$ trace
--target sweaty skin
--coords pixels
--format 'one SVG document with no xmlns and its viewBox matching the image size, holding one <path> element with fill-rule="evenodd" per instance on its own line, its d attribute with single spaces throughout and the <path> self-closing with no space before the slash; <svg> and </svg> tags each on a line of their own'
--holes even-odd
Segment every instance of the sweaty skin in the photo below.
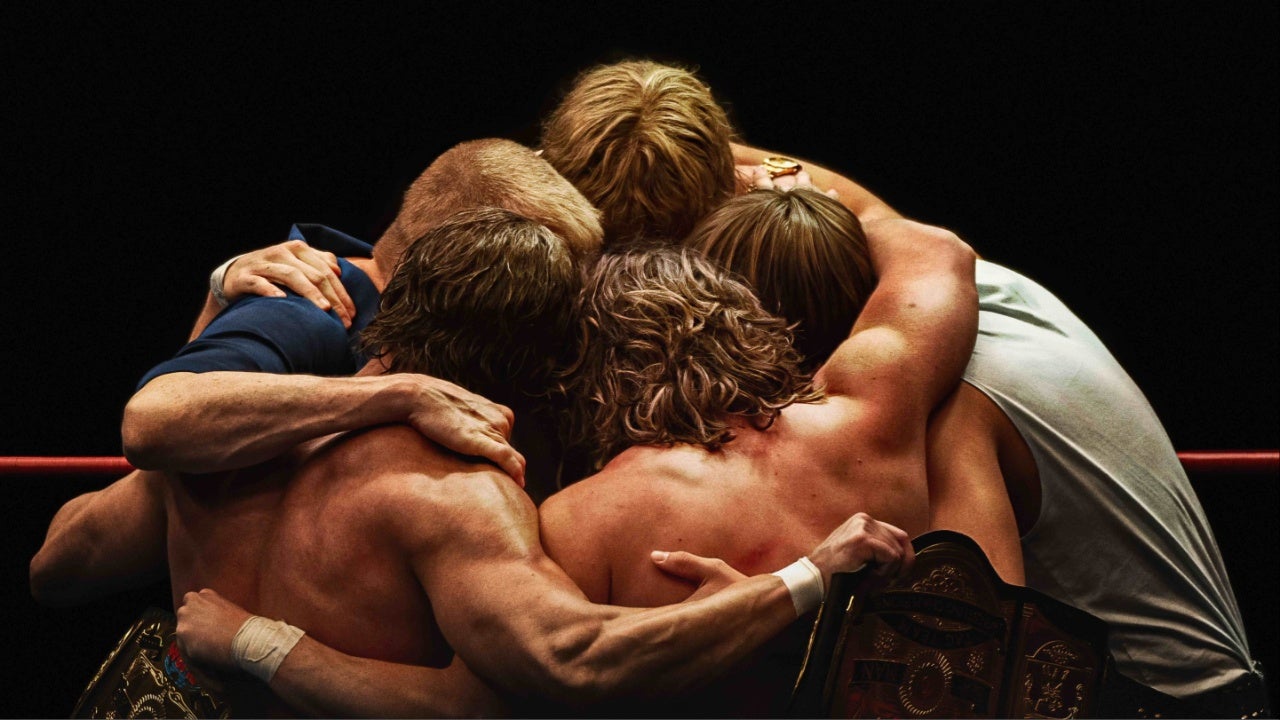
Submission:
<svg viewBox="0 0 1280 720">
<path fill-rule="evenodd" d="M 951 233 L 900 219 L 868 224 L 869 241 L 880 282 L 849 337 L 815 376 L 829 396 L 823 403 L 789 405 L 769 428 L 760 430 L 741 418 L 734 423 L 735 438 L 714 453 L 696 445 L 634 446 L 617 455 L 597 474 L 552 497 L 542 507 L 542 530 L 548 552 L 594 601 L 648 607 L 683 600 L 694 588 L 657 572 L 648 559 L 648 550 L 659 546 L 719 557 L 745 573 L 773 572 L 798 558 L 842 518 L 860 510 L 916 536 L 929 528 L 929 493 L 925 475 L 925 429 L 930 412 L 955 385 L 972 349 L 977 317 L 973 252 Z M 727 712 L 735 716 L 780 713 L 798 664 L 772 666 L 766 659 L 736 671 L 713 695 L 700 694 L 694 705 L 673 705 L 675 712 Z M 792 655 L 803 649 L 802 637 L 792 639 Z"/>
</svg>

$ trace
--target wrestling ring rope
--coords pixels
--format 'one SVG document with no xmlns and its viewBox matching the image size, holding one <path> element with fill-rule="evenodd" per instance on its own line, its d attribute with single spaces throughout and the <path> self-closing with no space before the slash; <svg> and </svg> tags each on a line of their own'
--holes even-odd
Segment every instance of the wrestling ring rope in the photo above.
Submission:
<svg viewBox="0 0 1280 720">
<path fill-rule="evenodd" d="M 0 476 L 31 476 L 122 475 L 134 469 L 124 457 L 102 456 L 0 456 Z M 1250 475 L 1280 475 L 1280 450 L 1209 450 L 1179 452 L 1178 456 L 1189 475 L 1245 474 Z"/>
</svg>

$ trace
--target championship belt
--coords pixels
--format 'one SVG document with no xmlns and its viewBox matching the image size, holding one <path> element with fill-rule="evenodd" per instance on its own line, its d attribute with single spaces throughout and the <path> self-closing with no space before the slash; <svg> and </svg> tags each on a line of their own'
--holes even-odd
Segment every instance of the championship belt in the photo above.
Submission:
<svg viewBox="0 0 1280 720">
<path fill-rule="evenodd" d="M 1002 582 L 978 546 L 967 535 L 937 530 L 913 540 L 918 558 L 909 574 L 899 578 L 881 578 L 868 571 L 835 575 L 818 618 L 792 700 L 791 715 L 805 717 L 1097 717 L 1103 684 L 1113 674 L 1104 621 L 1033 590 Z"/>
<path fill-rule="evenodd" d="M 171 612 L 149 607 L 128 630 L 94 676 L 77 703 L 71 718 L 228 718 L 231 711 L 226 702 L 196 684 L 176 646 L 176 619 Z"/>
</svg>

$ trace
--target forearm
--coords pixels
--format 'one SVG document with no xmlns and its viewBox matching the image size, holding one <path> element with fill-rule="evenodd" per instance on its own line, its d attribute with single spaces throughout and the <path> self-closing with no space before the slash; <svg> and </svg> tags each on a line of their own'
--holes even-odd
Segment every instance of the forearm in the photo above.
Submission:
<svg viewBox="0 0 1280 720">
<path fill-rule="evenodd" d="M 195 340 L 222 310 L 223 306 L 217 303 L 211 292 L 206 294 L 205 302 L 188 338 L 188 342 Z"/>
<path fill-rule="evenodd" d="M 701 686 L 725 671 L 797 619 L 789 593 L 779 578 L 768 575 L 746 579 L 706 598 L 669 606 L 641 610 L 589 604 L 580 595 L 539 592 L 537 612 L 529 612 L 532 604 L 514 597 L 495 612 L 495 607 L 472 607 L 463 629 L 449 641 L 475 671 L 517 696 L 538 696 L 572 707 L 587 707 L 601 702 L 640 698 L 651 699 Z"/>
<path fill-rule="evenodd" d="M 205 473 L 245 467 L 275 457 L 300 442 L 336 432 L 403 420 L 410 414 L 414 397 L 422 388 L 412 375 L 339 378 L 242 372 L 211 372 L 202 374 L 174 373 L 157 377 L 140 390 L 126 406 L 122 428 L 125 454 L 135 466 L 191 473 Z"/>
<path fill-rule="evenodd" d="M 503 715 L 507 708 L 494 692 L 457 660 L 447 669 L 399 664 L 345 655 L 304 635 L 280 666 L 270 684 L 271 690 L 284 701 L 304 714 L 319 717 L 471 717 Z"/>
<path fill-rule="evenodd" d="M 591 702 L 632 698 L 654 699 L 702 686 L 728 670 L 798 619 L 789 592 L 776 576 L 764 575 L 746 579 L 702 600 L 626 613 L 605 623 L 602 633 L 577 662 L 584 687 L 568 686 L 565 701 Z"/>
<path fill-rule="evenodd" d="M 903 217 L 884 201 L 859 184 L 846 177 L 807 160 L 802 160 L 803 168 L 808 172 L 814 185 L 823 190 L 836 190 L 839 201 L 848 208 L 864 223 L 879 219 Z M 765 158 L 782 154 L 733 143 L 732 147 L 736 165 L 759 165 Z"/>
</svg>

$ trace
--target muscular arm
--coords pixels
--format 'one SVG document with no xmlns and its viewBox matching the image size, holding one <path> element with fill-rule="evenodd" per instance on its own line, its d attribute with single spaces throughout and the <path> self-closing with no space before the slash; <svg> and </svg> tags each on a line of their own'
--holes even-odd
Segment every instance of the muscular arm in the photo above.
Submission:
<svg viewBox="0 0 1280 720">
<path fill-rule="evenodd" d="M 808 172 L 814 185 L 823 190 L 836 190 L 840 201 L 854 213 L 864 223 L 891 218 L 902 218 L 900 214 L 881 199 L 857 183 L 839 174 L 815 164 L 808 160 L 802 160 L 803 168 Z M 732 144 L 735 163 L 739 165 L 759 165 L 765 158 L 782 154 L 738 144 Z"/>
<path fill-rule="evenodd" d="M 431 542 L 417 553 L 415 563 L 432 603 L 440 628 L 457 652 L 477 673 L 515 693 L 546 695 L 559 702 L 582 704 L 612 698 L 678 691 L 714 676 L 796 619 L 788 593 L 775 576 L 753 577 L 702 601 L 642 611 L 591 604 L 560 568 L 545 555 L 539 542 L 537 513 L 527 498 L 497 478 L 473 479 L 448 490 L 448 496 L 457 508 L 447 542 Z"/>
<path fill-rule="evenodd" d="M 866 228 L 872 263 L 880 280 L 848 337 L 816 375 L 831 395 L 854 398 L 878 414 L 877 431 L 888 437 L 907 433 L 922 440 L 924 425 L 930 411 L 956 386 L 972 351 L 977 329 L 977 296 L 974 275 L 975 255 L 969 247 L 949 231 L 899 219 L 869 223 Z"/>
<path fill-rule="evenodd" d="M 431 601 L 439 626 L 462 659 L 482 677 L 510 693 L 546 697 L 578 706 L 607 698 L 660 695 L 699 684 L 746 655 L 797 618 L 789 593 L 775 575 L 744 579 L 711 596 L 673 606 L 643 610 L 592 605 L 538 545 L 537 515 L 528 499 L 495 473 L 462 473 L 423 487 L 428 518 L 397 500 L 401 512 L 388 522 L 404 543 Z M 304 637 L 281 666 L 270 684 L 273 690 L 300 708 L 343 708 L 376 715 L 433 712 L 431 687 L 445 681 L 440 670 L 399 666 L 392 672 L 387 663 L 345 656 Z M 869 560 L 892 562 L 910 549 L 904 533 L 896 545 L 865 533 L 869 519 L 859 515 L 838 529 L 809 556 L 828 579 L 833 571 L 850 570 Z M 188 605 L 200 605 L 209 591 L 188 594 L 188 604 L 179 610 L 179 635 L 191 660 L 223 666 L 230 665 L 230 639 L 246 615 L 224 613 L 210 626 L 208 612 L 189 613 Z M 341 672 L 312 671 L 322 667 L 341 668 Z"/>
<path fill-rule="evenodd" d="M 326 313 L 304 298 L 247 298 L 223 313 L 198 340 L 185 346 L 176 357 L 154 368 L 125 409 L 122 432 L 125 454 L 137 467 L 199 474 L 241 468 L 274 457 L 303 440 L 381 423 L 406 422 L 426 436 L 459 453 L 487 457 L 523 483 L 524 459 L 507 443 L 513 420 L 510 410 L 449 382 L 419 375 L 373 376 L 380 367 L 371 367 L 367 377 L 322 377 L 355 373 L 347 331 L 332 313 Z"/>
<path fill-rule="evenodd" d="M 514 418 L 510 411 L 448 382 L 422 375 L 402 374 L 341 378 L 247 372 L 210 372 L 206 373 L 169 373 L 150 381 L 127 403 L 122 428 L 125 454 L 135 466 L 193 473 L 204 473 L 245 467 L 276 456 L 300 442 L 338 432 L 392 422 L 408 422 L 421 432 L 460 452 L 491 457 L 518 480 L 523 478 L 523 459 L 506 442 Z"/>
<path fill-rule="evenodd" d="M 166 518 L 162 483 L 164 479 L 156 473 L 135 471 L 105 488 L 73 498 L 58 511 L 51 522 L 45 541 L 30 563 L 31 594 L 41 603 L 56 606 L 74 605 L 163 577 L 166 571 Z"/>
<path fill-rule="evenodd" d="M 928 431 L 928 467 L 931 529 L 949 529 L 966 534 L 977 542 L 1005 583 L 1025 584 L 1025 574 L 1018 527 L 1006 485 L 1006 475 L 1013 481 L 1031 474 L 1035 478 L 1035 464 L 1020 435 L 1000 409 L 980 391 L 963 381 L 931 418 Z"/>
</svg>

